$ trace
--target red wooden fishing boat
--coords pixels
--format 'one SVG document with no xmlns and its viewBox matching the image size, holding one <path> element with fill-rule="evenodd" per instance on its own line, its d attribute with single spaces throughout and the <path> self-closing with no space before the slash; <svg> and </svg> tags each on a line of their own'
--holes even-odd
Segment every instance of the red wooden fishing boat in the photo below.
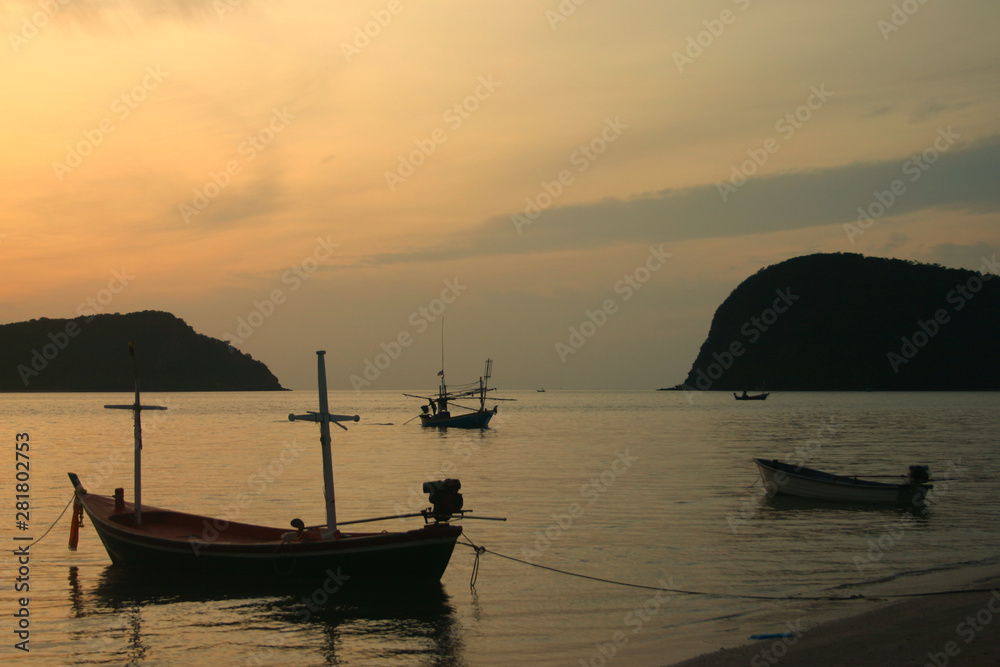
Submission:
<svg viewBox="0 0 1000 667">
<path fill-rule="evenodd" d="M 448 522 L 465 515 L 459 481 L 450 479 L 423 484 L 432 506 L 420 512 L 337 523 L 330 446 L 330 424 L 358 420 L 358 416 L 335 415 L 328 412 L 324 352 L 318 351 L 319 411 L 301 415 L 289 415 L 289 419 L 320 423 L 327 524 L 307 527 L 298 518 L 290 522 L 294 530 L 248 524 L 152 507 L 141 504 L 141 411 L 164 408 L 141 405 L 137 373 L 134 405 L 106 406 L 133 410 L 135 423 L 135 502 L 125 502 L 123 489 L 116 489 L 114 497 L 89 493 L 75 473 L 68 473 L 77 494 L 71 548 L 75 548 L 77 521 L 85 511 L 115 565 L 136 568 L 155 574 L 163 572 L 278 579 L 325 577 L 336 585 L 420 583 L 440 581 L 463 528 Z M 341 532 L 339 526 L 398 518 L 423 516 L 424 526 L 400 532 Z"/>
</svg>

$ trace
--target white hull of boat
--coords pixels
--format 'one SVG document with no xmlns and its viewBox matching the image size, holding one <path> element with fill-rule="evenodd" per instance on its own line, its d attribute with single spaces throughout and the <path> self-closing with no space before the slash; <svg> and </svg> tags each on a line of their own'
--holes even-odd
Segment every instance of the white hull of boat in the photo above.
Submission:
<svg viewBox="0 0 1000 667">
<path fill-rule="evenodd" d="M 839 476 L 811 469 L 770 460 L 755 458 L 762 480 L 769 496 L 782 495 L 826 501 L 849 503 L 899 505 L 919 507 L 923 506 L 926 493 L 934 486 L 927 484 L 892 484 L 862 480 L 852 477 Z"/>
</svg>

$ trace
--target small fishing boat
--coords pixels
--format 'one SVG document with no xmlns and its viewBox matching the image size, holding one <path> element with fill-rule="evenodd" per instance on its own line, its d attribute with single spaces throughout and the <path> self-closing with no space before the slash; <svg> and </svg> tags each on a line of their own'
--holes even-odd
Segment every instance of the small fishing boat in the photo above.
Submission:
<svg viewBox="0 0 1000 667">
<path fill-rule="evenodd" d="M 113 497 L 89 493 L 76 473 L 68 473 L 76 494 L 70 548 L 75 549 L 84 512 L 90 519 L 114 564 L 156 575 L 167 572 L 210 575 L 214 577 L 244 576 L 259 579 L 314 579 L 325 576 L 330 585 L 394 585 L 438 582 L 444 573 L 462 528 L 450 523 L 451 519 L 465 517 L 460 481 L 451 479 L 423 483 L 432 507 L 419 512 L 337 523 L 330 435 L 330 423 L 346 429 L 340 422 L 360 420 L 358 416 L 332 414 L 328 411 L 324 351 L 318 351 L 319 410 L 302 415 L 288 415 L 290 421 L 310 421 L 320 424 L 326 515 L 326 524 L 306 527 L 300 519 L 291 520 L 292 530 L 241 523 L 143 505 L 141 501 L 141 411 L 166 408 L 141 404 L 137 372 L 133 405 L 110 405 L 105 407 L 128 409 L 134 412 L 135 452 L 135 502 L 125 502 L 123 488 L 116 489 Z M 341 532 L 340 527 L 350 524 L 422 516 L 425 524 L 416 529 L 396 532 Z"/>
<path fill-rule="evenodd" d="M 842 476 L 773 460 L 754 458 L 754 462 L 758 467 L 762 481 L 769 495 L 784 495 L 819 500 L 865 504 L 877 504 L 922 506 L 927 492 L 934 486 L 926 483 L 929 479 L 928 466 L 912 465 L 908 475 L 885 476 L 905 480 L 901 483 L 891 483 L 872 481 L 853 476 Z"/>
<path fill-rule="evenodd" d="M 733 393 L 734 399 L 739 400 L 766 400 L 769 395 L 768 391 L 757 394 L 750 395 L 744 390 L 742 394 Z"/>
<path fill-rule="evenodd" d="M 440 384 L 437 396 L 425 396 L 410 394 L 403 394 L 409 397 L 420 398 L 429 402 L 421 407 L 422 411 L 418 416 L 423 426 L 434 427 L 473 428 L 487 428 L 490 421 L 498 410 L 498 405 L 486 408 L 486 393 L 496 390 L 487 386 L 492 372 L 492 359 L 487 359 L 483 376 L 476 382 L 449 391 L 446 384 L 444 370 L 439 371 Z M 456 414 L 452 412 L 452 405 L 455 399 L 469 398 L 480 401 L 478 408 L 464 408 L 467 412 Z M 512 400 L 508 399 L 494 398 L 495 401 Z"/>
</svg>

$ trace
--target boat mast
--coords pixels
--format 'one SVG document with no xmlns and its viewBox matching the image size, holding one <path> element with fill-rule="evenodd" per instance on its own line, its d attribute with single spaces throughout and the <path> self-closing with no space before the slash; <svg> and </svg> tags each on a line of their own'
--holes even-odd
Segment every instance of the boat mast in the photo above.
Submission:
<svg viewBox="0 0 1000 667">
<path fill-rule="evenodd" d="M 445 371 L 444 373 L 445 365 L 444 324 L 444 318 L 442 315 L 441 332 L 441 370 L 439 374 L 442 379 L 439 388 L 438 413 L 447 411 L 448 407 L 448 403 Z"/>
<path fill-rule="evenodd" d="M 134 522 L 137 526 L 141 526 L 141 452 L 142 448 L 141 429 L 141 410 L 166 410 L 166 407 L 158 406 L 141 406 L 139 379 L 136 362 L 135 350 L 133 344 L 129 342 L 128 347 L 132 359 L 134 375 L 134 404 L 128 405 L 105 405 L 105 409 L 123 409 L 132 410 L 134 415 Z"/>
<path fill-rule="evenodd" d="M 441 381 L 439 393 L 442 398 L 446 393 L 445 368 L 445 359 L 444 318 L 442 315 L 441 336 Z"/>
<path fill-rule="evenodd" d="M 484 376 L 481 378 L 480 387 L 480 391 L 481 411 L 485 411 L 485 397 L 488 385 L 489 378 L 491 377 L 492 359 L 486 359 Z"/>
<path fill-rule="evenodd" d="M 316 352 L 318 358 L 317 363 L 319 406 L 319 412 L 309 412 L 305 415 L 289 414 L 289 421 L 311 421 L 320 423 L 324 484 L 324 493 L 326 517 L 326 527 L 322 534 L 323 538 L 335 537 L 337 532 L 337 524 L 331 446 L 330 427 L 331 422 L 346 430 L 340 421 L 359 421 L 359 416 L 333 415 L 329 414 L 324 349 Z"/>
</svg>

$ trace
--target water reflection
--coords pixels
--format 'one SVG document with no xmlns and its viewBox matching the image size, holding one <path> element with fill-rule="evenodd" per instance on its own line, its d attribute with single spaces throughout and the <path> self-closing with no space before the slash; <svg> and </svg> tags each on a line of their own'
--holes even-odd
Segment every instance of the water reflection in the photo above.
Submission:
<svg viewBox="0 0 1000 667">
<path fill-rule="evenodd" d="M 802 498 L 782 495 L 764 496 L 763 505 L 770 509 L 786 511 L 790 512 L 795 510 L 809 512 L 825 511 L 834 512 L 857 512 L 862 513 L 884 514 L 890 517 L 904 515 L 909 515 L 923 519 L 929 519 L 931 512 L 929 506 L 918 507 L 911 505 L 895 505 L 854 503 Z"/>
<path fill-rule="evenodd" d="M 68 570 L 68 580 L 70 592 L 69 596 L 70 600 L 70 609 L 74 617 L 79 617 L 83 614 L 85 601 L 81 586 L 79 580 L 79 568 L 76 566 L 70 566 Z"/>
<path fill-rule="evenodd" d="M 99 641 L 103 660 L 110 651 L 130 664 L 140 664 L 166 640 L 162 633 L 165 618 L 173 625 L 183 621 L 183 633 L 200 633 L 201 637 L 191 639 L 192 645 L 204 645 L 208 634 L 240 634 L 229 639 L 244 653 L 238 663 L 250 665 L 280 663 L 283 650 L 294 649 L 299 658 L 305 643 L 325 664 L 362 663 L 383 664 L 409 656 L 434 665 L 465 665 L 463 631 L 470 620 L 461 618 L 440 582 L 401 590 L 342 590 L 330 595 L 323 604 L 316 604 L 316 587 L 304 582 L 239 581 L 171 576 L 131 571 L 110 565 L 91 583 L 73 566 L 69 573 L 71 607 L 76 618 L 114 615 L 114 646 L 108 646 L 109 622 L 97 623 L 94 629 L 103 634 L 100 639 L 84 634 L 78 637 L 86 645 Z M 268 637 L 258 644 L 245 640 L 247 628 L 266 628 Z M 157 617 L 158 632 L 146 637 L 143 632 L 143 617 Z M 274 631 L 280 632 L 287 645 L 274 645 Z M 192 616 L 190 603 L 199 603 L 196 614 Z M 168 638 L 172 646 L 178 638 Z"/>
</svg>

